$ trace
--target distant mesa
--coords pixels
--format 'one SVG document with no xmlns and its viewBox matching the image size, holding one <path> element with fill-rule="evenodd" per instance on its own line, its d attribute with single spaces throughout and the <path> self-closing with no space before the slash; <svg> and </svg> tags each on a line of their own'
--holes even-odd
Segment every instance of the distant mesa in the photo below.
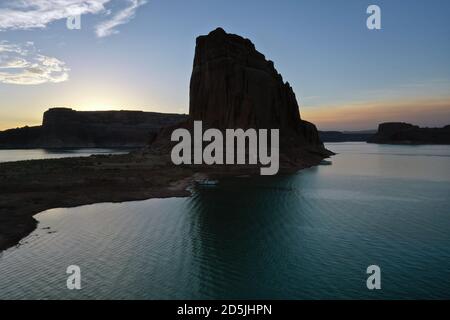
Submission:
<svg viewBox="0 0 450 320">
<path fill-rule="evenodd" d="M 332 154 L 323 145 L 315 125 L 311 123 L 301 119 L 297 100 L 292 88 L 288 82 L 284 82 L 282 77 L 276 70 L 272 61 L 266 59 L 264 55 L 256 50 L 254 44 L 249 40 L 234 34 L 228 34 L 220 27 L 208 34 L 197 38 L 190 87 L 189 120 L 182 125 L 188 129 L 192 129 L 192 121 L 201 120 L 205 128 L 232 129 L 240 128 L 269 129 L 280 129 L 280 161 L 284 160 L 292 165 L 301 167 L 318 163 L 322 158 Z M 152 147 L 157 148 L 164 147 L 170 138 L 170 134 L 174 128 L 170 128 L 160 135 Z"/>
<path fill-rule="evenodd" d="M 319 131 L 320 139 L 324 142 L 365 142 L 369 140 L 376 132 L 376 130 L 365 130 L 361 131 Z"/>
<path fill-rule="evenodd" d="M 371 143 L 388 144 L 450 144 L 450 125 L 440 128 L 422 128 L 418 126 L 407 123 L 397 122 L 390 122 L 386 123 L 383 123 L 379 125 L 377 133 L 367 141 Z"/>
<path fill-rule="evenodd" d="M 154 139 L 161 128 L 185 121 L 187 115 L 137 111 L 77 111 L 67 108 L 52 108 L 44 113 L 42 126 L 18 128 L 0 132 L 0 148 L 58 148 L 111 147 L 144 147 Z"/>
</svg>

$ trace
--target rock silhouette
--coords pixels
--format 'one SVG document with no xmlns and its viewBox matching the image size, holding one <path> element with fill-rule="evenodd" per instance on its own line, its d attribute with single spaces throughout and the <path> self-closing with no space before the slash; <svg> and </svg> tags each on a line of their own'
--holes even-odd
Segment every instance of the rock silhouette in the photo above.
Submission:
<svg viewBox="0 0 450 320">
<path fill-rule="evenodd" d="M 298 103 L 292 88 L 288 82 L 284 82 L 282 77 L 276 70 L 272 61 L 266 59 L 264 55 L 256 50 L 254 44 L 249 40 L 233 34 L 228 34 L 220 27 L 205 36 L 197 37 L 194 62 L 190 85 L 190 104 L 189 115 L 195 120 L 202 120 L 205 125 L 221 129 L 228 128 L 266 128 L 278 128 L 286 135 L 293 135 L 302 142 L 306 144 L 321 145 L 315 125 L 301 120 Z"/>
<path fill-rule="evenodd" d="M 371 138 L 376 132 L 376 130 L 363 130 L 361 131 L 319 131 L 319 136 L 323 142 L 367 142 L 369 138 Z"/>
<path fill-rule="evenodd" d="M 7 148 L 60 148 L 101 147 L 143 147 L 156 137 L 158 131 L 162 128 L 184 121 L 187 117 L 186 115 L 136 111 L 91 111 L 85 112 L 77 111 L 67 108 L 52 108 L 44 113 L 42 126 L 18 128 L 0 132 L 0 147 Z"/>
<path fill-rule="evenodd" d="M 418 126 L 407 123 L 395 122 L 381 123 L 378 128 L 378 132 L 367 141 L 371 143 L 390 144 L 450 144 L 450 124 L 442 128 L 422 128 Z"/>
<path fill-rule="evenodd" d="M 284 157 L 285 162 L 297 163 L 300 167 L 315 163 L 317 159 L 330 155 L 330 152 L 325 149 L 314 124 L 301 119 L 297 100 L 292 88 L 288 82 L 284 82 L 282 77 L 276 70 L 272 61 L 266 59 L 262 53 L 258 52 L 252 42 L 237 35 L 227 33 L 220 27 L 208 34 L 197 38 L 190 87 L 189 115 L 191 123 L 185 123 L 184 128 L 192 128 L 192 121 L 201 120 L 205 128 L 232 129 L 240 128 L 245 129 L 251 128 L 258 129 L 280 129 L 280 150 Z M 170 128 L 161 136 L 167 141 L 169 133 L 175 128 Z M 158 137 L 155 147 L 161 145 L 161 137 Z"/>
</svg>

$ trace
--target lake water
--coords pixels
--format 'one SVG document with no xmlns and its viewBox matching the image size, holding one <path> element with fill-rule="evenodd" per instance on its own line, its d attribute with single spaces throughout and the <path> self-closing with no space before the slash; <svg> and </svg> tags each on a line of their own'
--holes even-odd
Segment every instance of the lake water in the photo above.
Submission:
<svg viewBox="0 0 450 320">
<path fill-rule="evenodd" d="M 311 168 L 292 175 L 269 177 L 237 178 L 222 180 L 217 187 L 197 188 L 191 198 L 154 199 L 117 204 L 98 204 L 69 209 L 54 209 L 38 214 L 39 225 L 37 230 L 23 241 L 19 247 L 6 250 L 0 259 L 0 298 L 105 299 L 241 299 L 245 298 L 298 299 L 325 299 L 340 298 L 381 299 L 450 298 L 450 146 L 395 146 L 358 143 L 334 143 L 326 146 L 339 154 L 331 158 L 332 164 Z M 66 289 L 66 267 L 77 264 L 81 269 L 82 291 Z M 381 290 L 369 291 L 366 286 L 368 265 L 378 265 L 381 269 Z"/>
<path fill-rule="evenodd" d="M 129 152 L 134 149 L 124 148 L 116 148 L 112 149 L 108 148 L 83 148 L 79 149 L 0 149 L 0 162 L 6 162 L 26 160 L 52 159 L 56 158 L 77 157 L 85 157 L 90 156 L 96 154 L 121 154 Z"/>
</svg>

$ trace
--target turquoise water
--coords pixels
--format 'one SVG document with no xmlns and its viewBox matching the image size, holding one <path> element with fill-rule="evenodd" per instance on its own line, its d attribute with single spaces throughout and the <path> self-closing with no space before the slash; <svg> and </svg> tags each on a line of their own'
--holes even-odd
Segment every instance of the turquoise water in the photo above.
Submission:
<svg viewBox="0 0 450 320">
<path fill-rule="evenodd" d="M 130 152 L 133 149 L 121 148 L 116 148 L 112 149 L 108 148 L 92 148 L 70 149 L 63 149 L 0 149 L 0 162 L 6 162 L 26 160 L 55 159 L 53 158 L 80 157 L 85 157 L 90 156 L 96 154 L 121 154 Z"/>
<path fill-rule="evenodd" d="M 331 158 L 332 164 L 311 168 L 294 175 L 225 179 L 218 186 L 197 188 L 191 198 L 154 199 L 117 204 L 98 204 L 69 209 L 54 209 L 38 214 L 39 225 L 37 230 L 23 241 L 19 247 L 5 251 L 0 259 L 0 298 L 159 299 L 243 299 L 247 298 L 294 299 L 423 299 L 450 298 L 450 146 L 394 146 L 359 143 L 335 143 L 326 146 L 339 154 Z M 82 291 L 71 291 L 66 288 L 66 268 L 70 265 L 81 266 Z M 381 268 L 381 290 L 369 291 L 366 286 L 366 267 L 374 264 Z"/>
</svg>

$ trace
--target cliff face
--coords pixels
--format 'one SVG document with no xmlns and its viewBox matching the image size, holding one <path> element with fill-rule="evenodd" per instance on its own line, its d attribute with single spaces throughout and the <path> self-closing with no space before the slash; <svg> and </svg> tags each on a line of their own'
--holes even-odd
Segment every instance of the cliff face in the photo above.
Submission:
<svg viewBox="0 0 450 320">
<path fill-rule="evenodd" d="M 190 87 L 190 115 L 193 120 L 202 120 L 205 126 L 222 129 L 229 128 L 267 128 L 278 128 L 282 137 L 281 141 L 297 145 L 323 147 L 316 128 L 312 123 L 301 120 L 299 109 L 295 94 L 288 82 L 284 82 L 282 77 L 276 70 L 272 61 L 266 60 L 265 56 L 256 50 L 252 42 L 237 35 L 227 34 L 223 29 L 219 28 L 206 35 L 198 37 L 196 43 L 195 55 Z"/>
<path fill-rule="evenodd" d="M 315 125 L 301 119 L 296 97 L 289 83 L 283 81 L 282 77 L 274 67 L 274 63 L 265 59 L 265 56 L 256 50 L 252 42 L 237 35 L 227 34 L 223 29 L 219 28 L 206 35 L 198 37 L 196 43 L 194 62 L 190 85 L 190 95 L 189 120 L 179 125 L 167 128 L 161 133 L 150 147 L 153 151 L 168 152 L 175 143 L 170 141 L 170 136 L 174 129 L 181 127 L 193 131 L 193 121 L 202 121 L 204 130 L 208 128 L 227 129 L 279 129 L 280 137 L 280 169 L 295 170 L 318 164 L 323 158 L 333 154 L 324 148 Z"/>
<path fill-rule="evenodd" d="M 421 128 L 418 126 L 406 123 L 390 122 L 392 123 L 383 123 L 379 125 L 378 132 L 367 141 L 371 143 L 400 144 L 450 144 L 450 124 L 442 128 Z"/>
<path fill-rule="evenodd" d="M 115 147 L 139 147 L 147 145 L 156 136 L 158 131 L 163 127 L 173 125 L 186 119 L 185 115 L 159 113 L 136 111 L 104 111 L 82 112 L 66 108 L 54 108 L 44 112 L 43 123 L 40 127 L 23 128 L 8 130 L 0 133 L 0 147 L 9 148 L 42 148 Z"/>
</svg>

